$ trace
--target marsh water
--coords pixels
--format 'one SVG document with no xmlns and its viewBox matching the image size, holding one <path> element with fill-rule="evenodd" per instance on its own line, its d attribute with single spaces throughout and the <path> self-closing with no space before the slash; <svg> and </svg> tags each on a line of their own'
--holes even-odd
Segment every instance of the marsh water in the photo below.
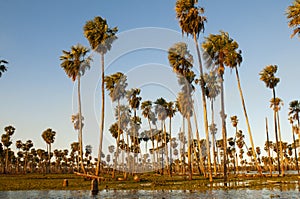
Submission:
<svg viewBox="0 0 300 199">
<path fill-rule="evenodd" d="M 46 198 L 50 199 L 67 198 L 96 198 L 107 199 L 111 198 L 126 199 L 132 198 L 141 199 L 154 199 L 159 198 L 168 199 L 185 198 L 183 199 L 205 198 L 209 199 L 214 198 L 253 198 L 300 198 L 298 186 L 291 188 L 285 188 L 281 186 L 276 187 L 271 189 L 267 188 L 257 189 L 259 190 L 251 189 L 227 190 L 218 190 L 196 191 L 181 190 L 165 191 L 161 190 L 157 191 L 139 190 L 105 190 L 101 191 L 96 195 L 92 195 L 90 191 L 74 191 L 64 190 L 56 191 L 58 190 L 44 191 L 36 191 L 32 190 L 28 191 L 4 191 L 0 192 L 0 198 L 19 198 L 17 199 L 26 198 Z"/>
</svg>

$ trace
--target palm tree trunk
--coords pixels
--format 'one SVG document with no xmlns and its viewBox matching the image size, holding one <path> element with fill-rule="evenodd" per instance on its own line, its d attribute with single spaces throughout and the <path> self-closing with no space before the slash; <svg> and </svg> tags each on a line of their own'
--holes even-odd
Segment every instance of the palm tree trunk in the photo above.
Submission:
<svg viewBox="0 0 300 199">
<path fill-rule="evenodd" d="M 277 155 L 278 163 L 277 168 L 280 176 L 281 173 L 280 166 L 281 165 L 280 162 L 279 149 L 278 135 L 277 130 L 277 123 L 276 114 L 276 110 L 274 107 L 274 120 L 275 136 L 276 141 Z M 273 98 L 275 104 L 276 98 L 275 87 L 274 89 L 273 87 Z"/>
<path fill-rule="evenodd" d="M 212 132 L 212 137 L 213 153 L 214 169 L 214 175 L 217 176 L 217 167 L 215 153 L 215 132 Z M 211 100 L 211 108 L 212 120 L 211 122 L 213 126 L 214 124 L 214 100 Z"/>
<path fill-rule="evenodd" d="M 296 168 L 299 175 L 299 168 L 297 154 L 297 150 L 295 136 L 294 129 L 292 128 L 293 139 L 294 147 L 295 158 Z M 299 122 L 300 122 L 298 117 L 297 121 L 298 123 L 298 128 L 299 126 Z"/>
<path fill-rule="evenodd" d="M 6 150 L 5 161 L 4 174 L 6 174 L 8 169 L 8 147 L 6 147 Z"/>
<path fill-rule="evenodd" d="M 243 108 L 244 115 L 246 120 L 247 126 L 250 142 L 252 147 L 252 151 L 254 158 L 254 160 L 258 171 L 262 176 L 262 172 L 261 168 L 258 163 L 257 158 L 257 157 L 253 140 L 252 134 L 248 117 L 246 107 L 244 98 L 240 82 L 240 80 L 237 65 L 235 68 L 237 83 L 238 81 L 238 87 L 242 104 Z"/>
<path fill-rule="evenodd" d="M 118 100 L 118 131 L 116 147 L 116 155 L 114 161 L 114 166 L 112 176 L 112 178 L 115 178 L 115 171 L 117 167 L 117 160 L 119 157 L 119 150 L 120 134 L 121 126 L 120 111 L 120 100 Z"/>
<path fill-rule="evenodd" d="M 206 101 L 205 90 L 204 85 L 202 81 L 203 81 L 203 74 L 204 76 L 203 70 L 200 51 L 198 44 L 197 37 L 196 33 L 193 34 L 195 44 L 196 46 L 197 53 L 199 65 L 200 73 L 200 82 L 202 97 L 203 112 L 204 124 L 205 131 L 206 137 L 206 141 L 208 162 L 208 166 L 209 178 L 210 182 L 212 182 L 212 178 L 211 163 L 210 149 L 209 142 L 209 132 L 208 127 L 207 108 Z"/>
<path fill-rule="evenodd" d="M 49 147 L 48 160 L 49 158 L 48 165 L 48 173 L 51 173 L 51 143 L 50 142 Z M 25 168 L 25 174 L 26 172 L 26 166 Z"/>
<path fill-rule="evenodd" d="M 222 131 L 224 154 L 223 158 L 224 176 L 224 185 L 227 186 L 227 140 L 226 123 L 225 107 L 224 96 L 224 88 L 223 81 L 224 83 L 223 75 L 220 76 L 221 86 L 221 113 L 222 127 Z"/>
<path fill-rule="evenodd" d="M 266 117 L 266 127 L 267 141 L 268 155 L 269 159 L 269 163 L 268 166 L 269 164 L 270 176 L 272 176 L 272 161 L 270 153 L 269 137 L 268 128 L 268 122 Z"/>
<path fill-rule="evenodd" d="M 81 77 L 80 79 L 80 73 L 77 78 L 78 88 L 78 103 L 79 119 L 79 150 L 80 156 L 81 168 L 85 175 L 86 172 L 83 164 L 83 150 L 82 133 L 82 120 L 81 103 L 81 97 L 80 86 L 81 86 L 80 84 L 81 80 L 80 82 Z M 51 152 L 50 150 L 49 155 Z M 50 160 L 50 155 L 49 158 Z"/>
<path fill-rule="evenodd" d="M 169 176 L 172 177 L 172 161 L 173 163 L 172 158 L 172 137 L 171 126 L 172 122 L 171 124 L 172 117 L 169 117 L 169 132 L 170 136 L 169 140 L 170 146 L 170 156 L 169 154 L 170 158 L 170 162 L 169 171 Z"/>
<path fill-rule="evenodd" d="M 188 162 L 189 176 L 189 180 L 192 180 L 193 171 L 192 170 L 191 152 L 191 125 L 190 116 L 187 117 L 188 125 Z"/>
<path fill-rule="evenodd" d="M 150 129 L 151 135 L 152 149 L 153 149 L 152 154 L 152 166 L 153 168 L 151 169 L 155 170 L 155 159 L 154 144 L 154 139 L 153 135 L 154 137 L 153 132 L 151 125 L 150 119 L 148 117 L 148 124 Z"/>
<path fill-rule="evenodd" d="M 166 169 L 170 176 L 169 164 L 168 157 L 169 159 L 168 154 L 168 150 L 167 135 L 165 123 L 165 119 L 163 122 L 164 135 L 165 147 L 165 153 L 166 165 Z"/>
<path fill-rule="evenodd" d="M 205 166 L 204 165 L 202 159 L 203 161 L 202 152 L 201 143 L 200 139 L 201 140 L 199 135 L 198 126 L 196 114 L 194 107 L 194 105 L 191 106 L 193 106 L 194 118 L 195 125 L 196 129 L 196 134 L 197 142 L 199 153 L 200 159 L 199 161 L 200 165 L 200 169 L 204 176 L 206 176 Z"/>
<path fill-rule="evenodd" d="M 280 157 L 282 162 L 281 163 L 281 173 L 283 177 L 284 175 L 284 158 L 283 154 L 282 141 L 281 132 L 280 125 L 279 114 L 277 110 L 276 116 L 277 114 L 278 129 L 279 138 L 280 144 L 279 143 L 280 147 Z"/>
<path fill-rule="evenodd" d="M 101 113 L 100 130 L 100 140 L 98 154 L 98 159 L 96 171 L 96 175 L 98 176 L 100 172 L 100 168 L 102 152 L 103 138 L 104 124 L 104 120 L 105 102 L 105 92 L 104 75 L 104 53 L 101 53 L 101 66 L 102 70 L 101 73 L 102 83 L 101 87 L 102 93 L 101 93 L 102 98 L 101 107 Z"/>
</svg>

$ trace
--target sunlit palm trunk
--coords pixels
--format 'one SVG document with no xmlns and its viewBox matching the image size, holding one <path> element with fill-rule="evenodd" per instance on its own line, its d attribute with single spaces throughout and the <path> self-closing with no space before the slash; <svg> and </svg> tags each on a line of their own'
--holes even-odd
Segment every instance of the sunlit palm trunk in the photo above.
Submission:
<svg viewBox="0 0 300 199">
<path fill-rule="evenodd" d="M 292 125 L 292 132 L 293 138 L 294 148 L 295 158 L 296 168 L 299 175 L 299 167 L 298 163 L 297 150 L 295 137 L 295 133 Z M 297 121 L 298 123 L 298 128 L 299 126 L 299 117 Z"/>
<path fill-rule="evenodd" d="M 101 75 L 102 81 L 101 88 L 102 94 L 101 92 L 102 99 L 101 106 L 101 110 L 100 127 L 100 140 L 98 154 L 98 159 L 96 171 L 96 175 L 99 175 L 100 169 L 101 160 L 102 152 L 103 138 L 104 124 L 104 120 L 105 102 L 105 95 L 104 72 L 104 53 L 101 53 L 101 69 L 102 67 Z"/>
<path fill-rule="evenodd" d="M 193 104 L 194 119 L 196 130 L 196 134 L 197 142 L 199 153 L 199 158 L 200 158 L 198 166 L 200 163 L 200 168 L 201 172 L 205 175 L 203 176 L 206 176 L 205 166 L 204 165 L 202 159 L 203 161 L 202 152 L 201 144 L 200 140 L 201 140 L 199 135 L 198 126 L 196 114 L 194 107 L 194 106 Z"/>
<path fill-rule="evenodd" d="M 207 158 L 208 163 L 208 167 L 209 177 L 210 182 L 212 182 L 212 178 L 211 163 L 210 151 L 209 140 L 208 120 L 207 115 L 207 107 L 206 103 L 205 90 L 203 82 L 202 83 L 204 72 L 203 74 L 203 69 L 202 65 L 201 58 L 200 50 L 198 45 L 197 36 L 195 32 L 193 35 L 198 57 L 200 73 L 201 83 L 200 82 L 201 87 L 202 99 L 203 111 L 204 125 L 206 137 L 207 154 L 208 160 Z"/>
<path fill-rule="evenodd" d="M 225 107 L 224 96 L 224 88 L 223 81 L 224 83 L 223 75 L 220 76 L 221 86 L 221 111 L 222 129 L 223 147 L 224 148 L 223 152 L 224 152 L 223 160 L 224 174 L 224 182 L 226 186 L 227 181 L 227 140 L 226 123 Z"/>
<path fill-rule="evenodd" d="M 152 169 L 155 170 L 155 160 L 154 145 L 154 139 L 153 135 L 154 137 L 153 132 L 151 125 L 150 119 L 148 117 L 148 124 L 150 129 L 151 135 L 152 149 L 153 149 L 152 154 Z"/>
<path fill-rule="evenodd" d="M 243 108 L 243 110 L 246 121 L 249 137 L 252 148 L 252 151 L 254 159 L 258 172 L 262 175 L 262 171 L 260 166 L 259 165 L 257 158 L 257 157 L 253 140 L 252 134 L 248 117 L 246 107 L 244 98 L 240 82 L 240 80 L 237 65 L 235 68 L 236 74 L 236 78 L 238 83 L 238 87 L 242 104 Z"/>
<path fill-rule="evenodd" d="M 172 177 L 172 161 L 173 163 L 172 158 L 172 134 L 171 130 L 172 126 L 171 127 L 172 122 L 171 124 L 172 117 L 169 117 L 169 132 L 170 136 L 169 140 L 170 146 L 170 156 L 169 154 L 170 158 L 170 162 L 169 171 L 169 176 Z"/>
<path fill-rule="evenodd" d="M 84 173 L 86 173 L 83 163 L 83 151 L 82 134 L 82 120 L 81 103 L 81 97 L 80 86 L 81 86 L 80 82 L 81 78 L 79 74 L 77 78 L 78 88 L 78 104 L 79 120 L 79 150 L 80 162 L 81 168 Z M 49 146 L 49 167 L 50 165 L 50 159 L 51 147 L 51 143 Z"/>
<path fill-rule="evenodd" d="M 268 154 L 269 160 L 269 164 L 268 162 L 270 172 L 270 176 L 272 176 L 272 161 L 270 153 L 269 137 L 268 128 L 268 122 L 266 117 L 266 127 L 267 141 Z"/>
<path fill-rule="evenodd" d="M 192 168 L 191 153 L 191 130 L 192 132 L 191 125 L 190 116 L 187 117 L 188 125 L 188 139 L 187 137 L 188 145 L 188 162 L 189 176 L 189 180 L 192 180 L 193 173 Z"/>
<path fill-rule="evenodd" d="M 120 135 L 121 125 L 120 110 L 120 100 L 118 100 L 118 133 L 116 143 L 116 155 L 114 161 L 114 166 L 112 174 L 112 178 L 115 178 L 115 171 L 117 168 L 117 161 L 119 157 L 119 149 Z"/>
<path fill-rule="evenodd" d="M 170 176 L 170 170 L 168 158 L 169 158 L 168 155 L 168 150 L 167 135 L 165 123 L 165 119 L 163 122 L 164 136 L 165 148 L 165 152 L 166 166 L 167 171 L 169 174 Z"/>
<path fill-rule="evenodd" d="M 276 114 L 276 110 L 274 107 L 274 120 L 275 136 L 276 141 L 277 155 L 278 163 L 277 167 L 279 174 L 281 174 L 280 165 L 281 165 L 280 162 L 280 155 L 278 151 L 279 149 L 278 135 L 277 120 Z M 276 100 L 275 88 L 273 88 L 273 100 L 275 104 Z"/>
<path fill-rule="evenodd" d="M 215 152 L 215 132 L 212 132 L 212 142 L 213 148 L 212 146 L 213 151 L 213 155 L 214 167 L 214 175 L 217 176 L 217 168 Z M 213 126 L 214 124 L 214 100 L 211 100 L 211 112 L 212 120 L 211 122 Z"/>
<path fill-rule="evenodd" d="M 282 141 L 281 133 L 280 124 L 279 116 L 279 112 L 278 111 L 276 112 L 277 118 L 278 128 L 278 132 L 280 144 L 279 143 L 280 149 L 280 157 L 282 162 L 281 163 L 281 173 L 282 171 L 281 175 L 284 176 L 284 158 L 283 154 Z"/>
</svg>

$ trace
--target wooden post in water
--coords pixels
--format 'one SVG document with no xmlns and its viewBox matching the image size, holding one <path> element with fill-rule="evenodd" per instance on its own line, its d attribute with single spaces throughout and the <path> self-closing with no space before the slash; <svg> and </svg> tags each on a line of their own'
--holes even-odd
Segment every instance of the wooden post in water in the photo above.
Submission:
<svg viewBox="0 0 300 199">
<path fill-rule="evenodd" d="M 68 179 L 64 179 L 63 183 L 63 187 L 68 187 Z"/>
<path fill-rule="evenodd" d="M 97 179 L 93 179 L 91 182 L 91 191 L 92 195 L 97 195 L 98 193 L 98 180 Z"/>
</svg>

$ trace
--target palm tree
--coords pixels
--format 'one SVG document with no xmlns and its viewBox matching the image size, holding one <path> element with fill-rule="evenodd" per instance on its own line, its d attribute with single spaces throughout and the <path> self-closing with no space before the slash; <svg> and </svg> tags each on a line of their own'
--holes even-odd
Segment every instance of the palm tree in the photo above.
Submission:
<svg viewBox="0 0 300 199">
<path fill-rule="evenodd" d="M 206 21 L 206 17 L 201 15 L 204 13 L 204 9 L 200 7 L 199 9 L 196 5 L 197 0 L 177 0 L 175 9 L 177 18 L 183 34 L 187 34 L 187 36 L 192 35 L 196 47 L 198 59 L 200 74 L 200 79 L 203 83 L 203 78 L 204 74 L 202 65 L 200 49 L 198 43 L 198 38 L 201 32 L 204 32 L 204 25 Z M 206 141 L 207 149 L 209 149 L 209 134 L 207 114 L 207 109 L 205 93 L 205 88 L 204 83 L 200 84 L 202 95 L 203 115 L 204 121 L 204 125 L 206 136 Z M 210 150 L 207 150 L 208 159 L 208 163 L 209 177 L 211 183 L 212 181 L 212 175 L 210 159 Z"/>
<path fill-rule="evenodd" d="M 227 147 L 227 142 L 226 121 L 225 109 L 224 94 L 224 86 L 223 84 L 224 80 L 223 76 L 225 71 L 225 66 L 231 66 L 239 64 L 237 60 L 232 60 L 232 54 L 236 54 L 234 47 L 238 44 L 230 38 L 228 33 L 221 31 L 219 35 L 211 34 L 207 37 L 206 37 L 204 42 L 202 46 L 206 53 L 205 57 L 208 67 L 212 67 L 217 66 L 217 73 L 219 77 L 221 90 L 221 111 L 222 131 L 223 145 L 224 149 L 228 148 Z M 227 155 L 225 149 L 224 152 L 224 181 L 227 182 L 227 159 L 226 161 Z"/>
<path fill-rule="evenodd" d="M 166 103 L 166 109 L 167 115 L 169 118 L 169 135 L 170 135 L 169 139 L 171 142 L 172 138 L 172 119 L 176 113 L 177 111 L 176 107 L 174 103 L 174 102 L 171 101 Z M 170 160 L 169 175 L 172 176 L 172 144 L 170 141 Z"/>
<path fill-rule="evenodd" d="M 51 156 L 51 144 L 54 143 L 54 139 L 55 139 L 56 132 L 54 131 L 50 128 L 49 128 L 44 131 L 43 130 L 42 137 L 44 141 L 45 141 L 47 145 L 48 159 L 48 173 L 50 172 L 50 168 Z"/>
<path fill-rule="evenodd" d="M 117 34 L 118 28 L 116 27 L 112 28 L 109 28 L 106 20 L 99 16 L 96 16 L 93 20 L 87 21 L 84 27 L 84 34 L 85 36 L 88 40 L 92 49 L 96 52 L 100 54 L 101 58 L 101 74 L 102 82 L 101 86 L 102 96 L 101 113 L 100 130 L 100 139 L 98 155 L 98 160 L 97 164 L 96 175 L 99 175 L 99 171 L 101 159 L 102 149 L 103 136 L 104 126 L 105 98 L 105 89 L 104 80 L 105 76 L 104 71 L 104 55 L 111 49 L 113 41 L 117 40 L 116 32 Z"/>
<path fill-rule="evenodd" d="M 275 78 L 275 73 L 276 73 L 278 68 L 277 65 L 268 65 L 259 73 L 260 77 L 260 80 L 264 82 L 267 88 L 268 88 L 272 89 L 273 95 L 273 99 L 275 102 L 276 98 L 276 95 L 275 88 L 280 81 L 280 78 L 276 77 Z M 278 130 L 277 125 L 276 109 L 274 109 L 274 127 L 276 142 L 277 149 L 279 149 L 278 135 L 277 130 Z M 277 153 L 278 166 L 278 170 L 279 174 L 281 174 L 280 167 L 280 162 L 279 153 Z"/>
<path fill-rule="evenodd" d="M 212 135 L 213 156 L 214 166 L 214 172 L 215 176 L 217 175 L 216 156 L 215 147 L 216 143 L 215 139 L 215 135 L 217 132 L 216 123 L 215 125 L 214 118 L 214 102 L 217 96 L 219 95 L 220 91 L 220 86 L 216 75 L 214 71 L 211 71 L 208 75 L 206 72 L 203 77 L 205 85 L 206 91 L 206 97 L 210 99 L 211 107 L 211 118 L 212 116 L 211 124 L 209 127 L 210 131 Z"/>
<path fill-rule="evenodd" d="M 290 102 L 289 105 L 289 111 L 288 115 L 292 117 L 292 119 L 296 121 L 299 127 L 300 125 L 299 115 L 300 111 L 300 101 L 296 100 L 294 100 Z"/>
<path fill-rule="evenodd" d="M 121 129 L 120 116 L 120 100 L 125 97 L 126 93 L 127 81 L 126 83 L 127 77 L 123 73 L 119 72 L 116 73 L 109 76 L 105 76 L 104 81 L 106 84 L 106 88 L 109 92 L 112 102 L 113 102 L 117 101 L 118 105 L 117 108 L 118 106 L 118 133 L 116 141 L 116 148 L 117 148 L 116 152 L 116 156 L 114 159 L 114 167 L 112 175 L 112 178 L 116 177 L 115 176 L 115 171 L 117 163 L 119 149 L 120 133 Z"/>
<path fill-rule="evenodd" d="M 1 139 L 2 144 L 6 147 L 5 154 L 5 162 L 4 173 L 6 173 L 8 169 L 9 152 L 9 146 L 12 144 L 11 137 L 14 133 L 15 132 L 15 128 L 12 126 L 8 126 L 4 128 L 5 134 L 2 134 Z"/>
<path fill-rule="evenodd" d="M 289 27 L 294 29 L 292 35 L 291 33 L 291 38 L 295 36 L 297 33 L 299 36 L 300 30 L 300 26 L 299 28 L 300 22 L 300 0 L 294 0 L 292 5 L 288 6 L 286 13 L 288 20 L 289 20 L 288 25 Z"/>
<path fill-rule="evenodd" d="M 7 66 L 5 65 L 9 63 L 5 60 L 0 60 L 0 78 L 2 76 L 2 72 L 3 74 L 6 70 L 7 72 Z"/>
<path fill-rule="evenodd" d="M 240 96 L 244 114 L 246 120 L 247 128 L 253 155 L 254 159 L 258 172 L 262 175 L 261 167 L 260 167 L 258 162 L 257 159 L 257 155 L 255 151 L 255 146 L 253 140 L 251 129 L 248 116 L 245 102 L 243 93 L 242 91 L 238 69 L 238 66 L 240 66 L 242 59 L 241 50 L 238 50 L 238 43 L 234 41 L 234 42 L 231 43 L 231 46 L 229 46 L 229 50 L 233 53 L 229 53 L 229 56 L 231 56 L 232 64 L 229 64 L 228 67 L 235 70 L 236 78 L 238 84 L 238 88 Z"/>
<path fill-rule="evenodd" d="M 153 111 L 152 110 L 152 101 L 148 100 L 147 101 L 143 101 L 141 104 L 142 115 L 147 119 L 151 135 L 150 134 L 150 138 L 152 142 L 152 149 L 154 149 L 154 135 L 153 130 L 151 124 L 151 123 L 155 125 L 157 120 Z M 154 170 L 155 168 L 155 154 L 153 151 L 152 156 L 152 166 Z"/>
<path fill-rule="evenodd" d="M 82 75 L 84 75 L 86 70 L 90 68 L 90 63 L 91 59 L 90 57 L 86 57 L 86 55 L 89 51 L 87 48 L 79 44 L 78 44 L 74 46 L 72 46 L 70 51 L 68 51 L 62 50 L 63 54 L 60 58 L 61 62 L 62 60 L 61 66 L 64 70 L 68 76 L 68 77 L 72 79 L 73 83 L 77 78 L 78 100 L 78 116 L 79 114 L 78 120 L 79 128 L 78 130 L 80 147 L 80 151 L 81 167 L 85 174 L 85 170 L 83 164 L 83 155 L 82 134 L 82 123 L 81 102 L 80 81 Z"/>
</svg>

